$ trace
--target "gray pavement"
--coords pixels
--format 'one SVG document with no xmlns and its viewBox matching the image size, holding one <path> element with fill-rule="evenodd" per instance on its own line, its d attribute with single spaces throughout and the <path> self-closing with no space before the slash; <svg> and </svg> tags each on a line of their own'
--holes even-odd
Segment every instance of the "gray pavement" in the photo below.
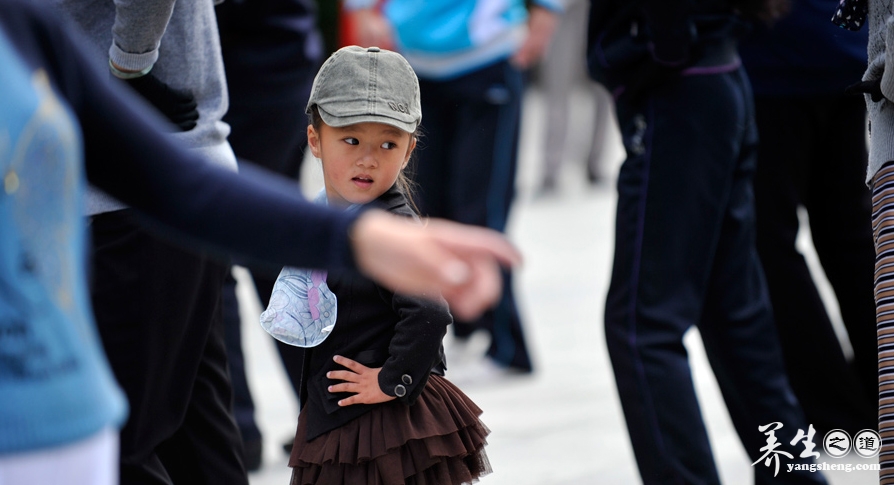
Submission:
<svg viewBox="0 0 894 485">
<path fill-rule="evenodd" d="M 544 198 L 533 194 L 542 145 L 542 107 L 538 92 L 532 92 L 527 100 L 518 183 L 519 193 L 508 232 L 525 255 L 525 264 L 517 273 L 516 288 L 537 370 L 533 376 L 496 379 L 489 373 L 477 381 L 464 380 L 459 386 L 485 410 L 482 418 L 492 431 L 487 450 L 495 472 L 480 481 L 487 485 L 567 485 L 640 483 L 617 396 L 602 333 L 602 310 L 610 273 L 614 201 L 613 180 L 592 188 L 586 185 L 582 161 L 584 152 L 570 147 L 561 178 L 561 193 Z M 247 373 L 258 411 L 257 418 L 265 439 L 264 467 L 250 476 L 252 485 L 288 485 L 290 473 L 281 444 L 293 437 L 298 409 L 271 341 L 255 322 L 260 310 L 243 273 L 237 272 L 242 304 Z M 750 484 L 753 470 L 732 426 L 695 330 L 686 337 L 696 386 L 721 477 L 725 484 Z M 832 485 L 877 483 L 877 471 L 826 472 Z M 582 129 L 569 135 L 572 145 L 589 131 L 586 114 L 589 100 L 581 95 L 573 105 L 574 126 Z M 607 171 L 614 178 L 623 155 L 616 135 L 607 151 Z M 316 162 L 311 161 L 305 176 L 310 188 L 320 180 Z M 861 464 L 877 462 L 854 457 L 836 460 L 823 456 L 820 462 Z"/>
</svg>

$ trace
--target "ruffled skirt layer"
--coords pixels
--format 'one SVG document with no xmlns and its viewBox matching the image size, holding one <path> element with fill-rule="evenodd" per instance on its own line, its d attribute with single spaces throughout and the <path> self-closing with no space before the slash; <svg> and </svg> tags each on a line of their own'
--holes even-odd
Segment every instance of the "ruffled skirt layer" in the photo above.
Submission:
<svg viewBox="0 0 894 485">
<path fill-rule="evenodd" d="M 449 381 L 437 375 L 431 375 L 425 387 L 413 406 L 408 406 L 396 400 L 385 403 L 341 427 L 315 438 L 309 442 L 305 441 L 307 420 L 300 414 L 296 437 L 289 464 L 293 469 L 291 485 L 349 484 L 354 485 L 456 485 L 474 482 L 492 471 L 484 449 L 489 429 L 478 419 L 482 412 L 473 401 Z"/>
</svg>

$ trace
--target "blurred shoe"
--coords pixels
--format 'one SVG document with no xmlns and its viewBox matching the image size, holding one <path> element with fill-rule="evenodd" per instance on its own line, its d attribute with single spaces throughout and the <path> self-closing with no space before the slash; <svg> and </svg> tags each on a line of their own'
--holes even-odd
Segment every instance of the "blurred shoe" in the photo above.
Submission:
<svg viewBox="0 0 894 485">
<path fill-rule="evenodd" d="M 243 453 L 244 464 L 247 471 L 251 472 L 259 470 L 262 464 L 263 448 L 263 439 L 258 438 L 243 442 Z"/>
<path fill-rule="evenodd" d="M 590 185 L 598 185 L 602 183 L 604 179 L 604 177 L 597 169 L 593 168 L 592 164 L 587 166 L 586 175 L 587 173 L 587 180 Z"/>
<path fill-rule="evenodd" d="M 286 454 L 291 455 L 291 450 L 292 452 L 294 440 L 292 439 L 284 443 L 283 443 L 282 447 Z"/>
</svg>

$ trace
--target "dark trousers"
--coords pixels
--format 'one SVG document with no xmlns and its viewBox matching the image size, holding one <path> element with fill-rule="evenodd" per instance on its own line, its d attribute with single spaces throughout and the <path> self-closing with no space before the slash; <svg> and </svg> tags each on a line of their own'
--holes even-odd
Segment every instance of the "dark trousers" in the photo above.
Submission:
<svg viewBox="0 0 894 485">
<path fill-rule="evenodd" d="M 261 440 L 261 432 L 255 420 L 255 406 L 246 375 L 246 365 L 242 349 L 240 313 L 236 293 L 236 280 L 228 273 L 223 288 L 223 311 L 226 333 L 226 342 L 234 393 L 233 409 L 236 420 L 245 443 L 255 440 Z M 300 375 L 303 362 L 303 352 L 298 348 L 273 339 L 297 399 L 300 389 Z M 249 272 L 262 308 L 266 308 L 276 279 L 269 271 L 256 269 Z"/>
<path fill-rule="evenodd" d="M 92 216 L 90 225 L 93 242 L 92 302 L 100 335 L 112 368 L 129 401 L 130 415 L 120 435 L 121 485 L 164 484 L 248 484 L 241 456 L 241 443 L 230 405 L 232 398 L 220 311 L 220 291 L 226 266 L 162 240 L 140 226 L 130 209 Z"/>
<path fill-rule="evenodd" d="M 616 106 L 627 157 L 619 173 L 614 263 L 605 312 L 606 340 L 628 429 L 642 479 L 647 484 L 684 484 L 720 483 L 698 403 L 683 338 L 690 327 L 697 326 L 735 428 L 751 460 L 760 460 L 768 439 L 758 428 L 776 422 L 783 425 L 774 435 L 786 448 L 799 429 L 807 431 L 807 425 L 786 378 L 764 279 L 755 248 L 752 178 L 755 169 L 757 139 L 750 88 L 742 69 L 732 69 L 728 72 L 679 78 L 649 93 L 641 104 L 630 106 L 622 95 Z M 761 461 L 753 466 L 756 483 L 822 483 L 822 475 L 782 471 L 774 478 L 774 469 Z M 793 459 L 781 458 L 787 463 L 804 462 L 799 449 L 790 448 Z"/>
<path fill-rule="evenodd" d="M 757 121 L 761 143 L 755 186 L 757 217 L 757 247 L 765 271 L 786 365 L 792 386 L 810 422 L 821 432 L 841 428 L 854 433 L 864 428 L 876 428 L 877 398 L 877 354 L 873 287 L 875 255 L 871 229 L 870 193 L 865 183 L 867 158 L 865 101 L 860 97 L 833 96 L 756 98 Z M 846 360 L 825 307 L 803 256 L 796 247 L 800 206 L 808 212 L 812 239 L 819 259 L 832 286 L 854 351 L 854 366 Z M 824 385 L 816 386 L 816 376 L 822 376 Z"/>
<path fill-rule="evenodd" d="M 510 208 L 514 196 L 522 97 L 524 90 L 524 75 L 504 60 L 455 79 L 436 81 L 420 79 L 423 117 L 422 136 L 416 153 L 415 180 L 418 184 L 417 203 L 422 214 L 505 231 Z M 501 364 L 526 372 L 532 369 L 518 310 L 512 290 L 512 277 L 508 273 L 504 275 L 504 293 L 497 307 L 487 312 L 476 322 L 455 322 L 454 333 L 463 338 L 480 328 L 486 330 L 492 338 L 488 356 Z"/>
<path fill-rule="evenodd" d="M 273 56 L 264 57 L 265 53 L 247 46 L 224 51 L 227 66 L 244 68 L 228 70 L 228 79 L 232 79 L 230 108 L 224 120 L 231 125 L 230 143 L 241 163 L 251 163 L 298 181 L 306 145 L 307 116 L 304 111 L 316 70 L 316 65 L 296 65 Z M 241 340 L 241 321 L 235 289 L 236 281 L 229 275 L 223 290 L 223 315 L 227 333 L 227 352 L 232 363 L 231 370 L 234 392 L 234 410 L 238 425 L 246 443 L 261 440 L 261 433 L 254 418 L 255 406 L 247 380 Z M 248 268 L 255 284 L 262 308 L 266 308 L 278 271 L 267 268 Z M 278 65 L 288 74 L 289 83 L 267 85 L 253 73 L 252 66 L 259 59 L 265 60 L 267 67 Z M 276 341 L 290 381 L 295 385 L 301 380 L 294 362 L 296 349 Z"/>
</svg>

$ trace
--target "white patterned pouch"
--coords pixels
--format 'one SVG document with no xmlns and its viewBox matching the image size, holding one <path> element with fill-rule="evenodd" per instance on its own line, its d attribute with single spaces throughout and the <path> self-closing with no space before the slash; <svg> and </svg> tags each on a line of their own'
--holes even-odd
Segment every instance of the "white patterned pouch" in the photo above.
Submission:
<svg viewBox="0 0 894 485">
<path fill-rule="evenodd" d="M 317 346 L 327 338 L 335 326 L 337 314 L 337 298 L 326 285 L 326 271 L 285 267 L 276 280 L 267 309 L 260 316 L 261 326 L 276 339 L 290 345 L 307 348 Z"/>
<path fill-rule="evenodd" d="M 284 267 L 275 282 L 267 308 L 260 316 L 260 324 L 268 333 L 281 342 L 291 345 L 305 348 L 317 346 L 327 338 L 335 326 L 337 313 L 337 297 L 328 287 L 326 283 L 327 271 L 288 267 Z M 314 199 L 314 204 L 328 205 L 324 188 Z M 344 210 L 356 210 L 359 205 L 352 205 Z"/>
</svg>

